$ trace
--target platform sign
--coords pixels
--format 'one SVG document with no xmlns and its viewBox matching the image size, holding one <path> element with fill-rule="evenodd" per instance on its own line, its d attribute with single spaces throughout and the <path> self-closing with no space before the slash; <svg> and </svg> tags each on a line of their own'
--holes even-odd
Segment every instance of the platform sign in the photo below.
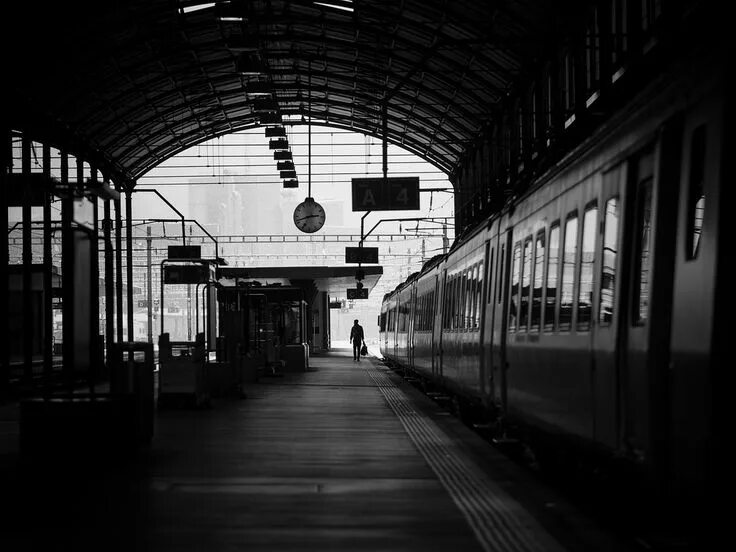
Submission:
<svg viewBox="0 0 736 552">
<path fill-rule="evenodd" d="M 168 265 L 163 267 L 164 271 L 164 284 L 196 284 L 207 283 L 209 280 L 209 268 L 205 265 Z"/>
<path fill-rule="evenodd" d="M 365 264 L 370 263 L 378 263 L 378 247 L 345 247 L 345 263 L 361 263 Z"/>
<path fill-rule="evenodd" d="M 368 299 L 368 288 L 357 289 L 359 288 L 346 288 L 347 295 L 347 299 L 351 300 L 356 299 Z"/>
<path fill-rule="evenodd" d="M 420 209 L 419 194 L 419 177 L 389 177 L 385 179 L 381 177 L 372 177 L 368 178 L 352 178 L 352 211 L 395 210 L 416 210 Z"/>
<path fill-rule="evenodd" d="M 191 245 L 187 246 L 179 245 L 168 245 L 168 258 L 173 259 L 201 259 L 201 246 L 197 245 Z"/>
</svg>

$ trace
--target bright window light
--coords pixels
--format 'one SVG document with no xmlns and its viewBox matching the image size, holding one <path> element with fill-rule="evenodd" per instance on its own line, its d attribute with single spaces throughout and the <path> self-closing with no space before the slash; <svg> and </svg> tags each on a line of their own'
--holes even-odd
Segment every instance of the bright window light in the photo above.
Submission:
<svg viewBox="0 0 736 552">
<path fill-rule="evenodd" d="M 215 3 L 213 2 L 209 2 L 207 3 L 197 4 L 193 4 L 186 6 L 181 7 L 180 10 L 182 14 L 185 14 L 198 11 L 209 8 L 214 7 Z"/>
<path fill-rule="evenodd" d="M 316 0 L 313 4 L 325 7 L 332 8 L 343 11 L 349 12 L 353 12 L 355 9 L 347 4 L 352 4 L 352 0 L 344 0 L 340 3 L 324 2 L 318 2 Z"/>
</svg>

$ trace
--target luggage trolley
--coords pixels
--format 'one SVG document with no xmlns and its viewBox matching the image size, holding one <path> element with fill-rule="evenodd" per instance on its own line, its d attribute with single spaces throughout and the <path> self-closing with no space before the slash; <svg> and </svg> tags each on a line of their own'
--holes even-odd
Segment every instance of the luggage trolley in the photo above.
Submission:
<svg viewBox="0 0 736 552">
<path fill-rule="evenodd" d="M 201 258 L 198 246 L 169 246 L 169 257 L 161 262 L 161 331 L 159 339 L 159 406 L 176 405 L 210 406 L 210 397 L 207 373 L 209 344 L 214 344 L 213 333 L 206 324 L 203 332 L 199 331 L 199 303 L 197 296 L 200 284 L 208 286 L 215 283 L 215 261 Z M 201 307 L 209 314 L 205 320 L 214 322 L 216 316 L 214 302 L 207 293 Z M 192 313 L 197 320 L 196 334 L 192 337 Z"/>
</svg>

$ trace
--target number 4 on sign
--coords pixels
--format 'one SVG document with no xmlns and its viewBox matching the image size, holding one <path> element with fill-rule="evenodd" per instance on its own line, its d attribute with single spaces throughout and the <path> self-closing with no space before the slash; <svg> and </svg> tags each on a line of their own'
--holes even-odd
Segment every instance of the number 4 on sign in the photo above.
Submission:
<svg viewBox="0 0 736 552">
<path fill-rule="evenodd" d="M 406 206 L 409 200 L 407 189 L 408 188 L 402 187 L 399 192 L 395 199 L 396 202 L 399 202 L 404 204 Z"/>
</svg>

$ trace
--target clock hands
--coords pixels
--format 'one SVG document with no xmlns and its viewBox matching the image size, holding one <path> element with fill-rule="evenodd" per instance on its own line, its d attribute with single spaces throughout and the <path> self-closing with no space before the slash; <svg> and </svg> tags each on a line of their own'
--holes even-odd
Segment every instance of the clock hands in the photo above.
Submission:
<svg viewBox="0 0 736 552">
<path fill-rule="evenodd" d="M 295 220 L 304 220 L 310 218 L 318 217 L 321 215 L 315 214 L 310 214 L 312 215 L 307 215 L 303 217 L 301 217 Z"/>
</svg>

